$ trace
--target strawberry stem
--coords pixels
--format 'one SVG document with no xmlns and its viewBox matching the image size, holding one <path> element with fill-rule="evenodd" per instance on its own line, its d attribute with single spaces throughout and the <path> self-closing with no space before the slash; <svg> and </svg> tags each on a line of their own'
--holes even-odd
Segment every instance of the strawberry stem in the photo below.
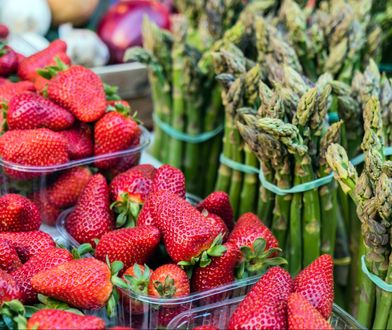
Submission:
<svg viewBox="0 0 392 330">
<path fill-rule="evenodd" d="M 175 285 L 174 280 L 171 276 L 167 275 L 163 284 L 161 281 L 154 281 L 153 283 L 154 287 L 162 298 L 172 298 L 175 294 L 177 289 L 176 289 Z"/>
</svg>

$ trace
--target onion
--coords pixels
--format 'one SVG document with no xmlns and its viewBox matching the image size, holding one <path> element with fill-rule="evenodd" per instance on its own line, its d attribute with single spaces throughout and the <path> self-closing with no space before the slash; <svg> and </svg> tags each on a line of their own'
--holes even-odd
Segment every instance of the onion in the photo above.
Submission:
<svg viewBox="0 0 392 330">
<path fill-rule="evenodd" d="M 108 46 L 111 53 L 112 60 L 116 62 L 121 62 L 126 49 L 133 46 L 142 46 L 142 41 L 141 29 L 144 16 L 146 16 L 160 27 L 166 29 L 170 29 L 170 17 L 168 9 L 162 4 L 156 1 L 148 0 L 124 0 L 112 6 L 102 19 L 98 27 L 98 34 L 101 38 Z"/>
</svg>

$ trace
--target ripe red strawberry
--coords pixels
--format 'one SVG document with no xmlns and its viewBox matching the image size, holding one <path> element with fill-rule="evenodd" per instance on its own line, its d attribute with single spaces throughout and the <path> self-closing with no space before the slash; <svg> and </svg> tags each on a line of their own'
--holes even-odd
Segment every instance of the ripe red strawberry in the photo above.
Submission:
<svg viewBox="0 0 392 330">
<path fill-rule="evenodd" d="M 165 298 L 169 298 L 185 296 L 190 294 L 190 285 L 189 280 L 185 271 L 178 266 L 174 264 L 167 264 L 159 267 L 154 271 L 150 278 L 150 282 L 148 288 L 148 294 L 153 297 Z"/>
<path fill-rule="evenodd" d="M 153 199 L 155 199 L 151 196 L 155 194 L 150 194 L 152 195 L 148 196 L 141 210 L 138 215 L 137 220 L 137 226 L 155 225 L 154 224 L 154 219 L 152 213 L 152 207 Z"/>
<path fill-rule="evenodd" d="M 53 205 L 49 202 L 47 194 L 45 190 L 41 190 L 34 193 L 30 196 L 29 197 L 32 201 L 37 207 L 39 211 L 42 222 L 48 225 L 53 226 L 56 224 L 57 219 L 61 212 L 61 209 L 58 208 Z"/>
<path fill-rule="evenodd" d="M 226 241 L 229 235 L 229 231 L 224 221 L 218 216 L 214 214 L 210 213 L 204 209 L 202 213 L 202 214 L 208 222 L 213 230 L 215 234 L 213 235 L 218 236 L 220 233 L 222 236 L 222 242 Z"/>
<path fill-rule="evenodd" d="M 15 232 L 27 231 L 31 231 L 38 230 L 41 224 L 41 220 L 39 211 L 35 204 L 27 198 L 23 196 L 16 194 L 6 194 L 0 198 L 0 231 Z"/>
<path fill-rule="evenodd" d="M 288 299 L 288 329 L 296 330 L 297 329 L 313 329 L 328 330 L 332 330 L 333 328 L 313 306 L 312 304 L 299 293 L 291 293 Z"/>
<path fill-rule="evenodd" d="M 0 77 L 0 86 L 4 84 L 12 84 L 11 81 L 10 81 L 6 78 Z"/>
<path fill-rule="evenodd" d="M 185 198 L 186 189 L 185 186 L 185 176 L 180 170 L 173 167 L 169 165 L 165 164 L 158 168 L 155 175 L 152 188 L 152 192 L 157 192 L 161 190 L 168 191 L 173 193 L 181 197 L 181 198 Z"/>
<path fill-rule="evenodd" d="M 25 92 L 27 93 L 15 95 L 10 101 L 8 105 L 7 118 L 7 122 L 10 130 L 20 129 L 24 129 L 47 128 L 56 131 L 63 130 L 71 126 L 74 122 L 74 116 L 67 110 L 48 100 L 37 94 Z"/>
<path fill-rule="evenodd" d="M 0 269 L 0 306 L 3 302 L 8 301 L 10 301 L 16 299 L 21 299 L 22 295 L 22 294 L 18 285 L 13 277 L 5 271 Z"/>
<path fill-rule="evenodd" d="M 197 209 L 200 211 L 206 210 L 210 213 L 218 215 L 223 220 L 230 231 L 234 228 L 234 218 L 233 211 L 228 194 L 225 192 L 218 191 L 210 194 L 201 202 L 197 205 Z"/>
<path fill-rule="evenodd" d="M 79 159 L 86 158 L 92 156 L 94 151 L 93 142 L 93 134 L 92 129 L 87 125 L 89 124 L 81 123 L 80 124 L 68 130 L 60 132 L 61 135 L 67 140 L 68 144 L 68 151 L 70 159 Z"/>
<path fill-rule="evenodd" d="M 97 330 L 105 330 L 105 321 L 99 317 L 93 316 L 89 316 L 74 314 L 76 313 L 61 310 L 51 309 L 44 309 L 34 313 L 28 321 L 27 324 L 27 330 L 54 329 L 74 329 Z"/>
<path fill-rule="evenodd" d="M 104 261 L 106 261 L 107 256 L 110 262 L 119 261 L 123 262 L 125 268 L 128 268 L 136 263 L 142 264 L 146 263 L 149 258 L 157 247 L 160 241 L 161 236 L 159 231 L 156 227 L 150 226 L 146 226 L 144 227 L 126 228 L 117 230 L 104 234 L 97 245 L 94 256 L 98 259 Z"/>
<path fill-rule="evenodd" d="M 115 212 L 119 214 L 117 218 L 117 226 L 121 228 L 127 221 L 131 226 L 135 226 L 135 218 L 137 218 L 141 206 L 145 201 L 151 189 L 156 170 L 152 165 L 146 164 L 138 165 L 116 176 L 112 181 L 110 185 L 111 199 L 113 201 L 112 208 L 114 207 Z"/>
<path fill-rule="evenodd" d="M 206 225 L 206 221 L 201 213 L 197 210 L 185 200 L 172 192 L 162 190 L 151 194 L 152 200 L 152 214 L 154 219 L 154 223 L 163 235 L 163 240 L 168 253 L 174 262 L 183 262 L 182 265 L 189 263 L 194 264 L 200 257 L 201 266 L 205 266 L 210 262 L 209 255 L 218 256 L 224 252 L 220 243 L 215 240 L 214 233 L 211 227 Z"/>
<path fill-rule="evenodd" d="M 311 264 L 298 274 L 294 281 L 294 291 L 301 294 L 303 296 L 318 310 L 325 319 L 331 317 L 334 297 L 333 274 L 333 259 L 331 255 L 324 254 L 318 258 Z"/>
<path fill-rule="evenodd" d="M 117 112 L 108 112 L 95 124 L 94 133 L 95 142 L 94 149 L 94 155 L 97 156 L 116 152 L 128 149 L 129 148 L 138 144 L 140 140 L 141 130 L 135 120 Z M 117 159 L 112 159 L 110 160 L 100 161 L 95 163 L 95 166 L 101 169 L 108 169 L 116 165 Z"/>
<path fill-rule="evenodd" d="M 35 91 L 34 85 L 31 82 L 27 81 L 19 81 L 21 82 L 11 83 L 11 82 L 3 84 L 0 85 L 0 102 L 3 102 L 8 103 L 11 99 L 13 96 L 26 92 L 31 91 L 31 92 Z"/>
<path fill-rule="evenodd" d="M 226 252 L 221 256 L 212 258 L 212 262 L 206 267 L 196 267 L 193 272 L 191 284 L 193 292 L 200 291 L 211 289 L 225 284 L 235 282 L 235 268 L 240 261 L 242 256 L 240 250 L 235 244 L 229 243 L 222 245 L 226 247 Z"/>
<path fill-rule="evenodd" d="M 15 249 L 19 257 L 23 263 L 28 261 L 34 256 L 39 254 L 46 250 L 50 249 L 55 247 L 55 243 L 52 237 L 48 234 L 44 232 L 40 231 L 32 231 L 28 232 L 0 232 L 0 239 L 5 240 Z"/>
<path fill-rule="evenodd" d="M 7 26 L 5 25 L 0 23 L 0 39 L 5 39 L 7 38 L 9 34 L 9 30 Z"/>
<path fill-rule="evenodd" d="M 72 260 L 73 258 L 70 252 L 65 249 L 55 248 L 50 248 L 38 254 L 33 257 L 22 266 L 15 271 L 11 273 L 11 274 L 19 285 L 22 292 L 22 296 L 21 301 L 24 303 L 32 303 L 36 302 L 37 296 L 37 292 L 33 289 L 31 280 L 35 274 Z"/>
<path fill-rule="evenodd" d="M 51 186 L 47 188 L 47 196 L 50 203 L 54 206 L 58 208 L 66 208 L 75 205 L 81 193 L 88 182 L 92 175 L 88 167 L 80 166 L 79 167 L 75 167 L 62 173 Z"/>
<path fill-rule="evenodd" d="M 17 71 L 18 65 L 18 60 L 16 52 L 10 47 L 0 42 L 0 76 L 2 76 L 6 77 L 12 74 Z"/>
<path fill-rule="evenodd" d="M 293 285 L 291 277 L 289 273 L 280 267 L 273 267 L 267 271 L 259 281 L 255 285 L 233 313 L 229 321 L 228 328 L 231 329 L 287 329 L 287 300 L 293 289 Z"/>
<path fill-rule="evenodd" d="M 37 273 L 31 280 L 33 288 L 38 292 L 48 296 L 67 303 L 78 308 L 85 309 L 99 309 L 105 306 L 112 292 L 113 287 L 111 281 L 111 272 L 108 266 L 104 263 L 94 258 L 84 258 L 67 262 L 48 270 Z"/>
<path fill-rule="evenodd" d="M 61 40 L 55 40 L 46 48 L 26 58 L 19 63 L 18 74 L 21 79 L 26 80 L 34 81 L 38 75 L 37 69 L 41 69 L 47 66 L 55 64 L 55 58 L 57 57 L 67 64 L 71 62 L 69 58 L 66 54 L 67 47 L 65 42 Z"/>
<path fill-rule="evenodd" d="M 50 81 L 47 89 L 49 98 L 60 105 L 68 109 L 82 122 L 95 122 L 105 114 L 106 108 L 106 100 L 103 85 L 101 79 L 92 71 L 84 67 L 75 65 L 63 71 L 58 72 Z"/>
<path fill-rule="evenodd" d="M 42 166 L 46 166 L 62 164 L 69 161 L 67 149 L 67 144 L 64 138 L 58 133 L 45 128 L 40 129 L 26 130 L 12 130 L 7 132 L 0 137 L 0 155 L 4 160 L 21 165 Z M 25 179 L 40 175 L 40 172 L 34 173 L 30 173 L 6 168 L 5 172 L 9 175 L 16 178 Z"/>
<path fill-rule="evenodd" d="M 111 213 L 109 199 L 109 189 L 105 179 L 101 174 L 96 174 L 90 178 L 87 184 L 81 193 L 75 208 L 68 218 L 65 225 L 66 229 L 71 236 L 80 243 L 87 243 L 94 244 L 93 239 L 99 239 L 106 233 L 110 231 L 114 228 L 113 214 Z"/>
<path fill-rule="evenodd" d="M 49 79 L 47 79 L 39 75 L 35 78 L 34 85 L 35 89 L 37 93 L 46 97 L 47 95 L 47 90 L 49 82 Z"/>
<path fill-rule="evenodd" d="M 11 272 L 22 266 L 22 263 L 14 247 L 7 241 L 3 239 L 0 239 L 0 271 L 1 269 L 7 272 Z"/>
</svg>

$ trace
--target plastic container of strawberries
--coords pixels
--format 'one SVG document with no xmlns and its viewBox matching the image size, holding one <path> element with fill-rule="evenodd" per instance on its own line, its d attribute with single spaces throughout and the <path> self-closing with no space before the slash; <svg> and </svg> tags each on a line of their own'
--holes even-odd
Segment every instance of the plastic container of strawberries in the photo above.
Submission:
<svg viewBox="0 0 392 330">
<path fill-rule="evenodd" d="M 239 304 L 244 298 L 243 296 L 199 307 L 185 311 L 173 318 L 166 328 L 171 329 L 192 329 L 195 327 L 203 325 L 211 325 L 216 327 L 219 329 L 227 329 L 228 324 L 230 317 Z M 366 329 L 362 325 L 357 322 L 354 318 L 338 306 L 334 304 L 333 309 L 333 313 L 329 321 L 334 329 Z"/>
<path fill-rule="evenodd" d="M 48 205 L 48 197 L 45 190 L 52 185 L 60 175 L 68 171 L 77 167 L 87 166 L 95 172 L 101 173 L 109 180 L 117 174 L 139 164 L 142 151 L 146 149 L 150 143 L 150 134 L 146 128 L 140 126 L 142 132 L 139 144 L 123 151 L 75 160 L 62 164 L 50 166 L 27 166 L 14 163 L 0 159 L 0 189 L 1 194 L 16 193 L 26 196 L 41 205 Z M 42 218 L 44 224 L 55 225 L 58 217 L 63 209 L 51 209 L 41 214 Z M 94 164 L 98 161 L 104 160 L 115 160 L 117 165 L 115 167 L 102 171 L 95 168 Z M 45 206 L 41 207 L 46 210 Z"/>
</svg>

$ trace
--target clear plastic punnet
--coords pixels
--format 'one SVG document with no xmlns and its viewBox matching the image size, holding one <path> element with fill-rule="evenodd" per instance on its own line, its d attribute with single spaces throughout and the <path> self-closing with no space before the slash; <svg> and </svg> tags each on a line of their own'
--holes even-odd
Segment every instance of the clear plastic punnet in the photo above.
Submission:
<svg viewBox="0 0 392 330">
<path fill-rule="evenodd" d="M 195 327 L 205 325 L 210 325 L 220 329 L 227 329 L 230 317 L 239 304 L 244 298 L 244 296 L 222 301 L 188 310 L 181 313 L 173 318 L 166 328 L 171 329 L 192 329 Z M 350 315 L 338 306 L 334 304 L 333 309 L 333 313 L 329 321 L 334 329 L 366 329 L 361 325 Z"/>
<path fill-rule="evenodd" d="M 37 205 L 40 210 L 43 223 L 49 225 L 54 226 L 61 212 L 66 209 L 73 206 L 76 202 L 78 195 L 82 190 L 83 184 L 88 176 L 98 172 L 102 174 L 109 180 L 119 173 L 139 164 L 142 151 L 145 150 L 150 143 L 150 134 L 145 128 L 141 126 L 142 133 L 139 144 L 128 149 L 113 153 L 70 161 L 66 163 L 52 166 L 27 166 L 14 163 L 0 159 L 0 183 L 1 195 L 9 193 L 17 193 L 28 197 Z M 75 187 L 74 194 L 72 199 L 62 197 L 71 187 Z M 97 169 L 97 162 L 99 161 L 101 165 L 103 160 L 107 164 L 114 164 L 106 169 Z M 63 185 L 59 183 L 67 181 L 69 185 Z"/>
</svg>

